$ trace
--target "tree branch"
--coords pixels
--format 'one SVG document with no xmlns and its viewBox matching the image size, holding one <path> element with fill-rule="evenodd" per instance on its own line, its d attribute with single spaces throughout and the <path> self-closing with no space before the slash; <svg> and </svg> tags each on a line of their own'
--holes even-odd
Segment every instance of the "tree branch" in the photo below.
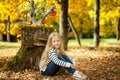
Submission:
<svg viewBox="0 0 120 80">
<path fill-rule="evenodd" d="M 53 11 L 54 8 L 55 10 L 55 5 L 54 5 L 48 10 L 43 14 L 41 19 L 37 20 L 36 19 L 34 15 L 35 13 L 34 14 L 35 9 L 34 5 L 34 1 L 31 1 L 30 4 L 30 12 L 31 22 L 37 24 L 35 25 L 41 26 L 42 22 L 42 21 L 49 13 Z"/>
<path fill-rule="evenodd" d="M 38 24 L 40 26 L 42 22 L 43 19 L 51 12 L 55 9 L 55 5 L 52 6 L 52 7 L 43 14 L 41 19 L 38 20 L 36 24 Z"/>
<path fill-rule="evenodd" d="M 80 39 L 76 29 L 75 28 L 70 17 L 71 16 L 68 16 L 68 20 L 69 26 L 70 26 L 72 30 L 75 35 L 75 37 L 77 40 L 79 45 L 81 46 Z"/>
<path fill-rule="evenodd" d="M 12 23 L 20 22 L 25 21 L 27 21 L 31 23 L 35 23 L 36 25 L 41 26 L 42 24 L 42 20 L 51 12 L 55 9 L 55 5 L 51 5 L 53 6 L 49 9 L 43 14 L 41 19 L 37 20 L 35 17 L 35 12 L 34 14 L 35 9 L 34 5 L 34 1 L 30 2 L 31 1 L 26 1 L 30 3 L 30 18 L 29 19 L 25 18 L 27 19 L 20 19 L 12 20 Z M 0 23 L 3 23 L 3 21 L 0 21 Z M 27 14 L 27 13 L 26 12 L 26 14 Z"/>
</svg>

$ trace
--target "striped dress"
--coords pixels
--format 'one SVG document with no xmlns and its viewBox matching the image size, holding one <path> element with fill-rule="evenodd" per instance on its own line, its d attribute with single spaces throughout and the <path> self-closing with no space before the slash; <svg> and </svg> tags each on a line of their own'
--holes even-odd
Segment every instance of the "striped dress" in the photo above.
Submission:
<svg viewBox="0 0 120 80">
<path fill-rule="evenodd" d="M 57 65 L 63 67 L 70 67 L 70 64 L 72 64 L 59 59 L 58 57 L 59 53 L 57 50 L 53 49 L 52 48 L 49 52 L 49 56 L 46 62 L 44 64 L 46 65 L 41 69 L 39 70 L 44 71 L 45 71 L 47 67 L 47 66 L 51 61 L 55 63 Z"/>
</svg>

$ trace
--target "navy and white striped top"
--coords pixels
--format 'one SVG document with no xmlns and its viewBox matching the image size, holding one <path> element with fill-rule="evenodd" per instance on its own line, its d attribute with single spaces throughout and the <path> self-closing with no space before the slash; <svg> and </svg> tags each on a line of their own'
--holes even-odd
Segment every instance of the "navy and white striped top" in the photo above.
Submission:
<svg viewBox="0 0 120 80">
<path fill-rule="evenodd" d="M 45 71 L 45 68 L 46 70 L 48 63 L 49 65 L 49 62 L 53 61 L 56 65 L 64 67 L 70 67 L 70 65 L 71 63 L 63 61 L 58 58 L 59 52 L 57 50 L 53 49 L 52 48 L 49 52 L 49 56 L 47 62 L 44 64 L 46 65 L 44 69 L 44 70 L 41 71 Z"/>
</svg>

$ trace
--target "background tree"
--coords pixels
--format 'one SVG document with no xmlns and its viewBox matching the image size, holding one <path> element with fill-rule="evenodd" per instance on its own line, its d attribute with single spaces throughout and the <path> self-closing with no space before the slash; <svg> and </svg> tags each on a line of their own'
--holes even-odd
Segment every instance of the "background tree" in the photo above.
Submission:
<svg viewBox="0 0 120 80">
<path fill-rule="evenodd" d="M 117 32 L 116 36 L 118 41 L 120 37 L 120 19 L 119 17 L 118 22 Z"/>
<path fill-rule="evenodd" d="M 68 17 L 69 27 L 70 27 L 75 35 L 75 37 L 79 45 L 81 46 L 80 37 L 77 31 L 74 26 L 70 17 L 69 15 Z"/>
<path fill-rule="evenodd" d="M 69 3 L 68 12 L 71 18 L 73 23 L 79 34 L 80 36 L 82 33 L 82 38 L 93 38 L 94 26 L 93 28 L 94 22 L 93 24 L 94 16 L 94 1 L 92 0 L 87 0 L 79 1 L 69 0 Z M 1 0 L 0 3 L 0 10 L 3 12 L 0 12 L 0 31 L 2 34 L 6 34 L 6 27 L 5 27 L 7 23 L 3 24 L 3 23 L 7 21 L 7 16 L 10 15 L 10 19 L 11 23 L 10 32 L 11 35 L 15 35 L 17 33 L 15 33 L 19 25 L 18 23 L 12 23 L 16 20 L 20 20 L 17 18 L 19 18 L 23 20 L 23 16 L 25 21 L 25 17 L 29 18 L 30 16 L 29 12 L 28 14 L 30 8 L 28 3 L 24 0 L 14 1 L 16 0 L 10 1 L 7 0 L 3 1 Z M 118 32 L 117 29 L 119 14 L 119 7 L 120 3 L 119 0 L 110 0 L 106 1 L 102 0 L 99 2 L 101 3 L 100 14 L 100 36 L 103 38 L 114 37 L 114 39 L 117 35 L 115 34 Z M 59 25 L 59 13 L 60 5 L 56 4 L 55 0 L 46 0 L 45 6 L 46 5 L 47 5 L 46 10 L 48 7 L 49 9 L 52 4 L 55 4 L 56 6 L 55 12 L 57 12 L 56 16 L 53 16 L 55 17 L 49 15 L 44 19 L 48 22 L 44 25 L 49 26 L 50 26 L 58 29 Z M 45 5 L 42 2 L 42 0 L 35 0 L 35 6 L 37 6 L 36 8 L 40 10 L 42 8 L 41 5 Z M 36 10 L 35 11 L 37 19 L 39 14 L 39 18 L 41 14 L 41 10 L 40 12 Z M 70 32 L 70 35 L 73 39 L 74 37 L 74 36 L 73 32 Z M 75 4 L 77 5 L 74 5 Z"/>
<path fill-rule="evenodd" d="M 7 33 L 7 41 L 10 42 L 11 41 L 10 38 L 10 16 L 8 16 L 7 27 L 7 31 L 6 29 Z"/>
<path fill-rule="evenodd" d="M 68 15 L 68 0 L 61 0 L 61 4 L 60 13 L 60 21 L 59 32 L 63 39 L 64 49 L 67 50 L 68 36 L 68 27 L 69 29 L 68 23 L 68 19 L 67 21 Z"/>
<path fill-rule="evenodd" d="M 59 26 L 60 24 L 59 31 L 63 39 L 64 48 L 66 51 L 68 47 L 67 43 L 68 45 L 68 37 L 69 33 L 69 29 L 70 27 L 75 35 L 76 39 L 77 40 L 79 45 L 81 45 L 80 41 L 79 36 L 76 29 L 75 28 L 70 17 L 69 15 L 68 17 L 68 0 L 64 1 L 64 0 L 60 2 L 57 0 L 58 4 L 59 2 L 61 7 L 60 10 L 60 22 Z"/>
<path fill-rule="evenodd" d="M 95 43 L 94 41 L 96 49 L 98 47 L 99 47 L 100 38 L 99 33 L 99 29 L 100 31 L 99 26 L 99 15 L 100 5 L 100 1 L 99 0 L 95 0 L 95 6 L 94 19 L 94 39 Z"/>
<path fill-rule="evenodd" d="M 117 35 L 119 31 L 118 28 L 119 16 L 120 12 L 119 14 L 120 7 L 119 9 L 120 4 L 119 0 L 110 0 L 108 1 L 100 0 L 101 5 L 100 14 L 100 28 L 101 26 L 100 33 L 101 37 L 106 37 L 104 38 L 108 37 L 106 38 L 112 37 L 116 38 L 119 36 Z"/>
</svg>

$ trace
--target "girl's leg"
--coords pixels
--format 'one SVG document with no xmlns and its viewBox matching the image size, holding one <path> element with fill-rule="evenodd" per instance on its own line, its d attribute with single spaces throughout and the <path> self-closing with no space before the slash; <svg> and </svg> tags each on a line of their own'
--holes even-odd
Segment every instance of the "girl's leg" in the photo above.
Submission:
<svg viewBox="0 0 120 80">
<path fill-rule="evenodd" d="M 55 64 L 55 63 L 51 61 L 48 65 L 45 71 L 41 73 L 44 75 L 53 76 L 57 73 L 57 70 L 58 72 L 60 67 Z"/>
<path fill-rule="evenodd" d="M 71 60 L 66 54 L 62 55 L 62 57 L 67 61 L 73 64 L 72 58 Z"/>
<path fill-rule="evenodd" d="M 86 80 L 87 78 L 88 77 L 81 72 L 79 72 L 79 71 L 74 69 L 70 67 L 71 68 L 66 68 L 67 71 L 73 74 L 73 76 L 75 79 L 76 80 Z M 64 61 L 69 62 L 73 64 L 72 60 L 66 55 L 65 54 L 61 56 L 60 55 L 60 59 Z"/>
<path fill-rule="evenodd" d="M 66 56 L 68 55 L 64 56 L 66 55 L 63 55 L 58 57 L 59 59 L 64 61 L 67 62 L 72 63 L 72 61 Z M 76 70 L 70 67 L 65 69 L 67 70 L 67 71 L 73 74 Z"/>
</svg>

